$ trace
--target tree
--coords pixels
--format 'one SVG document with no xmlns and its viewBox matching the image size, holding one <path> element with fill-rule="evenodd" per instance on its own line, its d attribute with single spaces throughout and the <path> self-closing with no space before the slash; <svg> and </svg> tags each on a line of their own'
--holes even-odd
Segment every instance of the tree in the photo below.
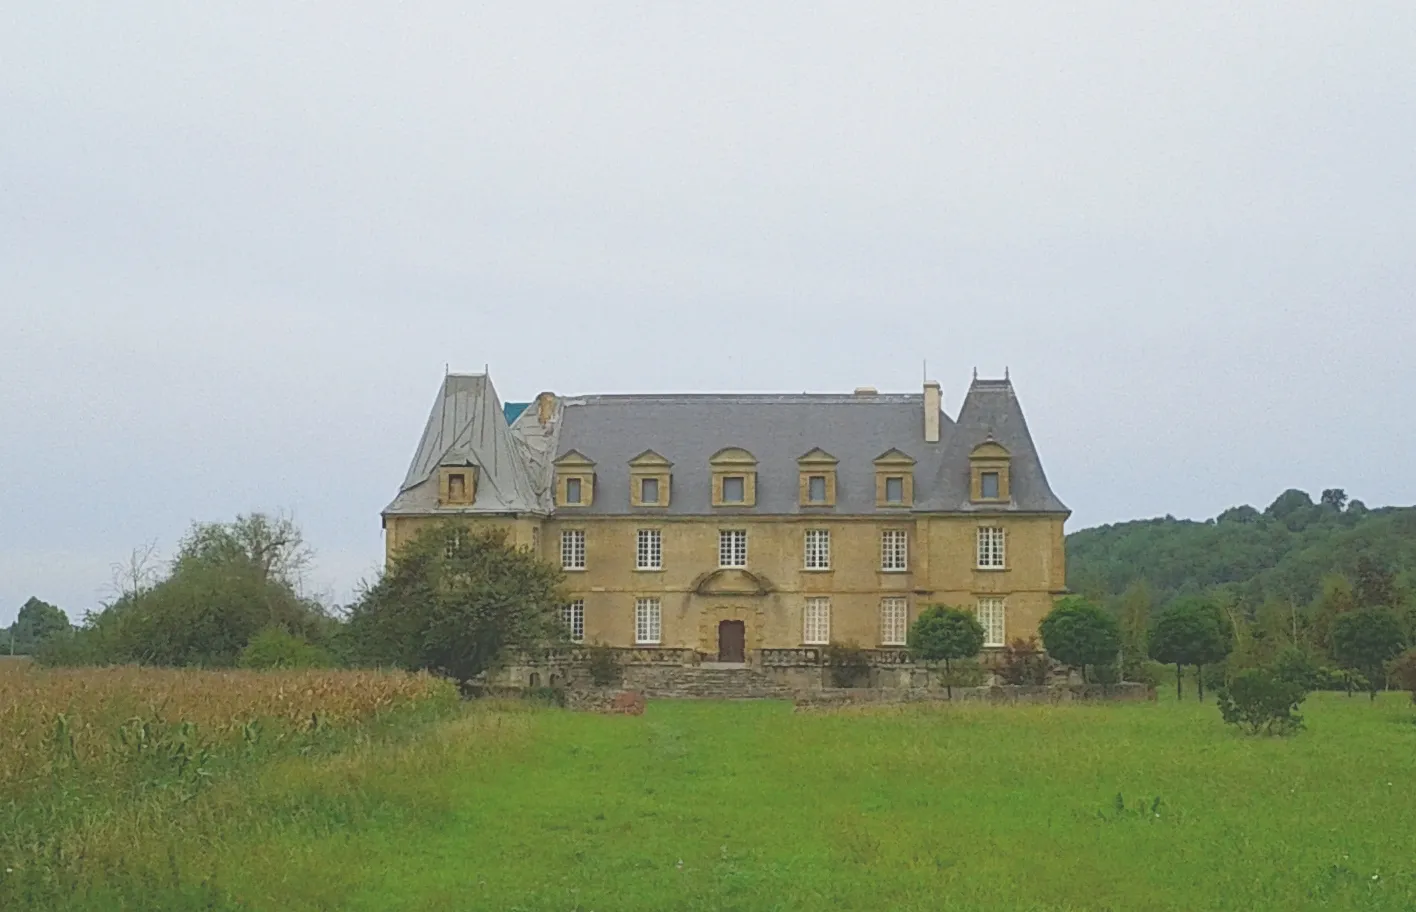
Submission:
<svg viewBox="0 0 1416 912">
<path fill-rule="evenodd" d="M 1250 505 L 1242 505 L 1225 510 L 1216 517 L 1216 523 L 1253 523 L 1259 521 L 1262 517 L 1259 511 Z"/>
<path fill-rule="evenodd" d="M 16 620 L 9 631 L 9 642 L 3 645 L 15 653 L 30 654 L 54 636 L 68 632 L 72 629 L 67 615 L 59 608 L 32 596 L 21 606 Z"/>
<path fill-rule="evenodd" d="M 1314 506 L 1309 494 L 1299 489 L 1289 489 L 1278 496 L 1275 500 L 1265 511 L 1265 515 L 1278 519 L 1284 519 Z"/>
<path fill-rule="evenodd" d="M 982 650 L 985 632 L 974 613 L 948 606 L 936 605 L 923 610 L 907 632 L 907 648 L 914 659 L 930 663 L 944 662 L 945 668 L 945 680 L 948 697 L 952 700 L 952 660 L 974 657 Z"/>
<path fill-rule="evenodd" d="M 499 660 L 507 650 L 564 640 L 567 635 L 558 610 L 565 600 L 560 590 L 561 571 L 510 543 L 503 529 L 471 531 L 448 521 L 427 527 L 402 548 L 386 571 L 349 610 L 349 634 L 356 656 L 364 662 L 432 671 L 465 685 Z"/>
<path fill-rule="evenodd" d="M 303 578 L 313 559 L 313 551 L 305 544 L 301 531 L 290 518 L 282 515 L 273 517 L 258 512 L 239 516 L 231 523 L 196 523 L 180 543 L 174 567 L 178 568 L 191 563 L 228 563 L 242 559 L 256 568 L 263 578 L 284 584 L 298 593 L 303 583 Z"/>
<path fill-rule="evenodd" d="M 1335 488 L 1324 490 L 1321 494 L 1320 499 L 1320 503 L 1325 506 L 1330 507 L 1340 513 L 1346 506 L 1348 499 L 1346 492 L 1343 489 Z"/>
<path fill-rule="evenodd" d="M 1400 601 L 1397 594 L 1395 576 L 1387 566 L 1364 554 L 1358 558 L 1354 575 L 1352 589 L 1357 608 L 1397 608 Z"/>
<path fill-rule="evenodd" d="M 1081 670 L 1084 683 L 1088 680 L 1087 665 L 1108 665 L 1115 661 L 1121 646 L 1121 631 L 1118 622 L 1095 605 L 1077 596 L 1071 596 L 1061 600 L 1041 622 L 1039 629 L 1045 649 L 1052 658 L 1065 665 Z"/>
<path fill-rule="evenodd" d="M 1334 623 L 1332 633 L 1332 656 L 1345 667 L 1357 671 L 1366 678 L 1370 699 L 1375 700 L 1376 693 L 1384 684 L 1386 663 L 1398 656 L 1405 647 L 1405 634 L 1400 623 L 1393 612 L 1385 608 L 1366 608 L 1340 616 Z"/>
<path fill-rule="evenodd" d="M 1416 704 L 1416 646 L 1406 650 L 1390 663 L 1388 670 L 1390 681 L 1398 688 L 1409 691 L 1411 695 L 1412 702 Z"/>
<path fill-rule="evenodd" d="M 1203 700 L 1203 665 L 1221 662 L 1233 647 L 1233 632 L 1222 612 L 1212 601 L 1192 598 L 1175 601 L 1160 617 L 1150 637 L 1150 655 L 1158 661 L 1176 665 L 1177 699 L 1182 696 L 1183 665 L 1196 666 L 1197 691 L 1199 700 Z"/>
<path fill-rule="evenodd" d="M 1332 626 L 1339 616 L 1356 610 L 1358 607 L 1352 582 L 1345 576 L 1338 574 L 1329 574 L 1322 578 L 1320 592 L 1312 607 L 1313 633 L 1318 646 L 1325 650 L 1330 650 Z"/>
<path fill-rule="evenodd" d="M 1152 603 L 1150 588 L 1144 580 L 1138 580 L 1130 584 L 1120 598 L 1119 607 L 1119 617 L 1122 639 L 1122 675 L 1131 681 L 1140 677 L 1140 664 L 1148 653 L 1147 639 Z"/>
</svg>

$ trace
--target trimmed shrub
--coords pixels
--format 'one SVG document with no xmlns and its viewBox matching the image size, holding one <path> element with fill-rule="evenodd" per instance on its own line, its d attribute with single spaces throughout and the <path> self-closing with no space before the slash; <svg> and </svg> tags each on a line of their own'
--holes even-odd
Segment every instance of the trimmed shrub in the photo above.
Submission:
<svg viewBox="0 0 1416 912">
<path fill-rule="evenodd" d="M 1225 723 L 1236 725 L 1251 734 L 1270 734 L 1285 735 L 1302 728 L 1304 723 L 1297 711 L 1306 697 L 1307 691 L 1302 685 L 1283 678 L 1272 667 L 1260 667 L 1239 672 L 1218 692 L 1218 704 Z"/>
<path fill-rule="evenodd" d="M 867 651 L 854 642 L 844 644 L 832 643 L 823 649 L 823 656 L 833 688 L 847 688 L 869 686 L 870 665 Z"/>
<path fill-rule="evenodd" d="M 623 678 L 623 669 L 618 651 L 607 645 L 597 643 L 587 648 L 588 657 L 586 663 L 586 668 L 592 683 L 598 687 L 609 687 L 619 684 Z"/>
<path fill-rule="evenodd" d="M 1410 692 L 1412 701 L 1416 704 L 1416 648 L 1411 648 L 1404 652 L 1390 663 L 1388 669 L 1390 682 L 1396 687 Z"/>
</svg>

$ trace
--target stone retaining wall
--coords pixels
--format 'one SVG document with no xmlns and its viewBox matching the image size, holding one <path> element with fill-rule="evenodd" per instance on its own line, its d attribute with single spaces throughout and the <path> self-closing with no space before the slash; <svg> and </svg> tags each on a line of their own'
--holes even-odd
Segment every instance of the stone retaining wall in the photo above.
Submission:
<svg viewBox="0 0 1416 912">
<path fill-rule="evenodd" d="M 1003 685 L 968 688 L 953 688 L 952 695 L 945 688 L 824 688 L 811 692 L 800 693 L 795 700 L 798 709 L 864 704 L 897 704 L 927 702 L 983 702 L 995 704 L 1054 704 L 1078 701 L 1115 702 L 1139 702 L 1156 700 L 1156 688 L 1141 683 L 1123 683 L 1114 685 L 1025 686 Z"/>
</svg>

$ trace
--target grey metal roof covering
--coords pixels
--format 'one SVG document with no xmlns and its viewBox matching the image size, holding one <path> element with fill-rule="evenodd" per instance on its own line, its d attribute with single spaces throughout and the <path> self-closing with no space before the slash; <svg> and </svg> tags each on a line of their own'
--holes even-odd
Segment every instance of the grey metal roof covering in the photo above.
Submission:
<svg viewBox="0 0 1416 912">
<path fill-rule="evenodd" d="M 384 514 L 407 514 L 485 512 L 538 512 L 544 509 L 520 445 L 514 441 L 492 384 L 485 374 L 449 374 L 438 396 L 397 498 L 385 509 Z M 436 470 L 442 465 L 476 465 L 480 469 L 473 506 L 467 507 L 438 508 Z"/>
<path fill-rule="evenodd" d="M 448 376 L 401 491 L 385 513 L 551 512 L 552 461 L 574 449 L 595 462 L 596 481 L 593 505 L 563 512 L 595 515 L 870 514 L 902 511 L 875 505 L 875 459 L 893 448 L 915 459 L 915 512 L 1069 512 L 1050 488 L 1010 381 L 975 380 L 964 400 L 957 423 L 941 413 L 939 443 L 924 442 L 923 395 L 750 394 L 578 396 L 559 399 L 544 421 L 533 404 L 509 426 L 485 375 Z M 757 503 L 751 508 L 711 507 L 710 457 L 729 446 L 746 450 L 757 459 Z M 969 452 L 990 435 L 1011 452 L 1011 503 L 978 505 L 969 502 Z M 669 508 L 630 507 L 628 461 L 651 449 L 674 464 Z M 800 505 L 798 459 L 817 447 L 837 459 L 837 503 L 833 509 Z M 465 457 L 483 468 L 474 507 L 437 508 L 435 470 L 440 463 Z"/>
<path fill-rule="evenodd" d="M 1022 512 L 1065 513 L 1071 512 L 1050 488 L 1020 404 L 1010 380 L 983 380 L 975 379 L 966 396 L 936 475 L 929 484 L 923 497 L 916 496 L 918 510 L 926 512 L 994 512 L 1001 510 Z M 1008 449 L 1011 457 L 1009 470 L 1011 502 L 1005 505 L 972 503 L 970 499 L 971 474 L 969 460 L 970 451 L 990 437 Z M 920 484 L 921 472 L 916 471 L 916 486 Z"/>
</svg>

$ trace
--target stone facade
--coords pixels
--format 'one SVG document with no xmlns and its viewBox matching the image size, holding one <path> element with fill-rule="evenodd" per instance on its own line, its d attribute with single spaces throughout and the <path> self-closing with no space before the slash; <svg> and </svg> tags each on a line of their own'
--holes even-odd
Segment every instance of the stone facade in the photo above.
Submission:
<svg viewBox="0 0 1416 912">
<path fill-rule="evenodd" d="M 764 651 L 842 642 L 885 651 L 901 648 L 898 600 L 903 600 L 905 625 L 933 603 L 999 611 L 989 645 L 1031 635 L 1065 587 L 1064 523 L 1069 512 L 1050 491 L 1009 381 L 974 381 L 956 423 L 938 411 L 939 386 L 928 384 L 923 396 L 859 391 L 853 396 L 559 397 L 545 393 L 509 424 L 486 376 L 453 375 L 445 385 L 399 495 L 383 514 L 388 560 L 428 523 L 446 521 L 506 529 L 513 542 L 564 568 L 566 593 L 583 606 L 583 642 L 689 653 L 697 661 L 736 657 L 725 640 L 739 622 L 743 660 L 752 665 Z M 473 503 L 448 502 L 448 469 L 470 472 Z M 728 530 L 745 533 L 745 567 L 723 559 L 721 534 Z M 887 534 L 905 546 L 900 565 L 887 567 L 882 550 Z M 583 538 L 583 559 L 563 560 L 563 534 Z M 985 535 L 999 536 L 997 560 L 981 557 Z M 637 619 L 641 605 L 658 619 L 651 636 Z M 811 599 L 826 619 L 812 628 L 805 619 Z M 653 535 L 654 560 L 643 561 L 641 535 Z M 830 551 L 809 559 L 808 536 Z"/>
</svg>

